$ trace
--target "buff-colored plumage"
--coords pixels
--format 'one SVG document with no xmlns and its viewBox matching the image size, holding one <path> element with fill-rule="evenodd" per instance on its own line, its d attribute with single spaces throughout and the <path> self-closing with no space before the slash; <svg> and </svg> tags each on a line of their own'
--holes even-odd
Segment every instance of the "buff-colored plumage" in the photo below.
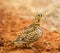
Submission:
<svg viewBox="0 0 60 53">
<path fill-rule="evenodd" d="M 16 44 L 23 44 L 21 45 L 25 44 L 28 45 L 33 42 L 37 41 L 42 35 L 42 30 L 41 32 L 39 25 L 40 27 L 40 20 L 42 16 L 41 14 L 38 14 L 35 18 L 34 22 L 29 26 L 25 28 L 22 30 L 17 38 L 9 44 L 7 45 Z"/>
</svg>

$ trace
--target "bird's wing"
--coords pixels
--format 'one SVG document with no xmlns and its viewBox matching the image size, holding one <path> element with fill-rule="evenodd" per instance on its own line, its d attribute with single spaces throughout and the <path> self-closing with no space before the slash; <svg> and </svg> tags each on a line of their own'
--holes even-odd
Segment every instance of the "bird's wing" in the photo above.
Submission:
<svg viewBox="0 0 60 53">
<path fill-rule="evenodd" d="M 16 42 L 25 42 L 29 41 L 29 37 L 30 37 L 34 29 L 34 27 L 30 25 L 31 26 L 29 26 L 23 30 L 21 32 L 15 41 Z"/>
</svg>

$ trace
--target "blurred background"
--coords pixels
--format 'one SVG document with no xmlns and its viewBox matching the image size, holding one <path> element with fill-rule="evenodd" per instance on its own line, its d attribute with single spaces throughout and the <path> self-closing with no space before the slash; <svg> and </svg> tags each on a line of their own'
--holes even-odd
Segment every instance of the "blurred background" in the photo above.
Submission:
<svg viewBox="0 0 60 53">
<path fill-rule="evenodd" d="M 41 13 L 43 16 L 40 23 L 40 26 L 43 32 L 43 37 L 41 38 L 41 40 L 38 41 L 39 42 L 39 45 L 44 46 L 44 47 L 41 48 L 42 50 L 41 51 L 42 51 L 42 53 L 44 53 L 46 48 L 50 48 L 51 49 L 51 48 L 55 48 L 53 50 L 54 53 L 56 52 L 56 53 L 58 53 L 58 51 L 56 51 L 56 48 L 58 48 L 59 51 L 60 51 L 60 47 L 59 47 L 60 46 L 60 0 L 0 0 L 0 46 L 2 44 L 6 45 L 5 43 L 7 43 L 8 41 L 11 41 L 16 38 L 16 36 L 18 36 L 19 32 L 25 27 L 31 24 L 31 23 L 33 23 L 34 19 L 35 18 L 36 14 Z M 20 53 L 23 52 L 23 53 L 27 52 L 27 53 L 33 53 L 33 52 L 31 52 L 30 50 L 25 50 L 25 52 L 23 51 L 20 52 L 19 50 L 16 51 L 15 52 Z M 45 44 L 43 44 L 43 42 L 47 42 L 47 44 L 48 44 L 49 41 L 52 44 L 49 46 L 49 45 L 47 45 L 47 46 Z M 9 53 L 9 52 L 6 52 L 0 48 L 1 53 Z M 14 53 L 14 51 L 11 51 L 10 53 Z M 42 41 L 42 43 L 40 41 Z M 44 48 L 44 49 L 42 49 L 42 48 Z M 42 50 L 44 50 L 44 52 Z M 40 43 L 41 43 L 41 44 Z M 46 47 L 45 47 L 46 46 Z M 54 50 L 55 49 L 55 50 Z M 4 51 L 4 52 L 3 51 Z M 55 52 L 54 52 L 55 51 Z M 51 52 L 50 53 L 51 53 Z"/>
<path fill-rule="evenodd" d="M 41 26 L 47 29 L 51 31 L 56 30 L 59 32 L 60 30 L 60 17 L 59 19 L 60 11 L 60 0 L 3 0 L 1 1 L 0 2 L 0 9 L 5 9 L 4 13 L 11 13 L 12 16 L 15 16 L 15 13 L 16 15 L 17 13 L 16 17 L 17 16 L 24 18 L 34 18 L 34 17 L 37 13 L 41 13 L 45 15 L 43 16 L 47 18 L 41 18 L 44 20 L 45 20 L 45 21 L 46 22 L 51 25 L 48 26 L 47 25 L 47 24 L 44 23 L 44 27 L 41 23 Z M 47 19 L 46 21 L 45 19 Z M 43 21 L 41 21 L 43 22 L 45 22 Z M 47 26 L 47 28 L 45 27 Z M 55 15 L 52 15 L 53 14 Z M 56 20 L 56 18 L 57 18 L 57 19 Z"/>
</svg>

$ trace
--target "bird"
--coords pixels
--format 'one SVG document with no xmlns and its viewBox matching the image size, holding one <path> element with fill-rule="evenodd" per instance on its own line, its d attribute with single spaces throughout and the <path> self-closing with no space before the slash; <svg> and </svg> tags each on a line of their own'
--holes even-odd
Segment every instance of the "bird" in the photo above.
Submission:
<svg viewBox="0 0 60 53">
<path fill-rule="evenodd" d="M 17 38 L 7 45 L 16 44 L 21 44 L 26 46 L 27 47 L 33 48 L 34 47 L 30 46 L 30 44 L 38 40 L 42 35 L 42 30 L 40 28 L 40 21 L 42 17 L 42 14 L 40 13 L 36 15 L 34 19 L 34 22 L 30 25 L 25 28 L 20 32 L 18 37 L 15 37 Z"/>
</svg>

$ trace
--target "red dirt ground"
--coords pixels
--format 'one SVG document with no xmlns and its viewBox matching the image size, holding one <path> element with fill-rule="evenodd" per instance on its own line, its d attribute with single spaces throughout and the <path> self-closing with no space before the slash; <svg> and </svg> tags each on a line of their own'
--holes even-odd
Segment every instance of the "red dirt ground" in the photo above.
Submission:
<svg viewBox="0 0 60 53">
<path fill-rule="evenodd" d="M 9 41 L 13 41 L 18 35 L 21 30 L 25 27 L 26 27 L 31 24 L 34 20 L 31 18 L 24 18 L 20 17 L 20 14 L 18 17 L 17 13 L 18 14 L 17 12 L 15 15 L 10 14 L 13 12 L 11 11 L 6 13 L 5 14 L 4 9 L 0 9 L 0 53 L 35 53 L 33 50 L 29 49 L 23 49 L 17 48 L 9 50 L 9 48 L 13 48 L 9 46 L 6 46 L 6 45 Z M 36 47 L 38 52 L 37 53 L 60 53 L 60 33 L 59 33 L 55 31 L 51 32 L 41 27 L 42 32 L 43 30 L 43 35 L 42 36 L 39 40 L 34 43 L 32 43 L 34 47 Z M 16 12 L 15 10 L 14 12 Z"/>
</svg>

